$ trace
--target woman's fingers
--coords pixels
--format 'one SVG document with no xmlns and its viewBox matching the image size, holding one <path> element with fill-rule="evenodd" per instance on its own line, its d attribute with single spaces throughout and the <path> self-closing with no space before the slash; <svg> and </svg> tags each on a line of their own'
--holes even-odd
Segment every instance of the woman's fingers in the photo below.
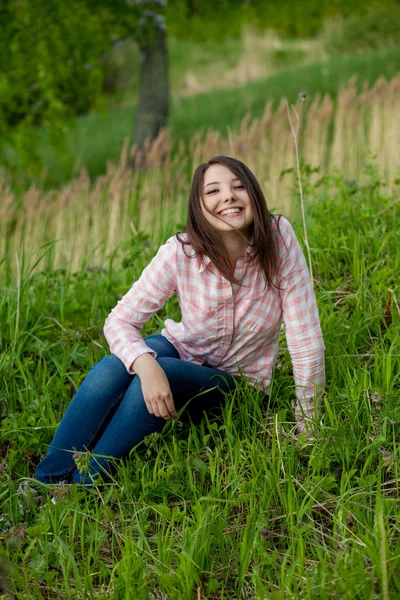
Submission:
<svg viewBox="0 0 400 600">
<path fill-rule="evenodd" d="M 150 414 L 169 420 L 177 416 L 168 379 L 165 373 L 155 360 L 150 361 L 147 370 L 140 375 L 141 381 L 142 391 L 145 402 Z M 139 359 L 140 357 L 135 362 L 135 366 Z"/>
<path fill-rule="evenodd" d="M 167 398 L 165 403 L 168 412 L 172 419 L 178 416 L 177 412 L 176 411 L 172 395 L 171 393 Z"/>
<path fill-rule="evenodd" d="M 158 417 L 170 420 L 178 416 L 174 404 L 173 400 L 172 395 L 166 398 L 160 398 L 151 400 L 145 399 L 146 405 L 148 410 L 150 414 L 153 414 Z"/>
<path fill-rule="evenodd" d="M 175 416 L 177 416 L 174 405 L 172 397 L 172 395 L 169 395 L 168 397 L 160 399 L 159 404 L 158 402 L 158 407 L 160 414 L 161 417 L 167 420 L 171 420 Z"/>
</svg>

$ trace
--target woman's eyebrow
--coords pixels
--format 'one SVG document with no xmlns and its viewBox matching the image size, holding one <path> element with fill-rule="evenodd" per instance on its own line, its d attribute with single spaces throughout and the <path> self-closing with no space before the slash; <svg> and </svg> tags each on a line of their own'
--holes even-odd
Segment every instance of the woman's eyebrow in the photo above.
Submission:
<svg viewBox="0 0 400 600">
<path fill-rule="evenodd" d="M 210 185 L 215 185 L 221 183 L 219 182 L 211 182 L 207 184 L 204 186 L 206 187 Z M 230 182 L 233 182 L 241 179 L 238 178 L 235 178 Z"/>
</svg>

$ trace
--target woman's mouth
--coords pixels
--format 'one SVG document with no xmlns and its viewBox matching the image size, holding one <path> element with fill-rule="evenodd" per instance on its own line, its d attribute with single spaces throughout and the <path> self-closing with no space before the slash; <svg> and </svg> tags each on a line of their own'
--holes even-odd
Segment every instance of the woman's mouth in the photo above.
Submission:
<svg viewBox="0 0 400 600">
<path fill-rule="evenodd" d="M 240 215 L 244 210 L 244 208 L 234 207 L 236 208 L 225 209 L 218 214 L 222 217 L 227 218 L 234 218 Z"/>
</svg>

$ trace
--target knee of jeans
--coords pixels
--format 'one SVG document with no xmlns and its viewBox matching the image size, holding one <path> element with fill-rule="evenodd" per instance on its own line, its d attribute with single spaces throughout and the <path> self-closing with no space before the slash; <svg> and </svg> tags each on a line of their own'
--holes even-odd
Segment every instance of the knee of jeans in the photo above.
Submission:
<svg viewBox="0 0 400 600">
<path fill-rule="evenodd" d="M 124 364 L 121 359 L 119 359 L 116 355 L 112 354 L 106 356 L 97 363 L 94 367 L 100 367 L 100 365 L 102 369 L 108 369 L 113 370 L 118 369 L 122 371 L 125 370 L 126 372 L 126 368 Z"/>
<path fill-rule="evenodd" d="M 91 368 L 85 381 L 98 384 L 102 382 L 107 383 L 117 378 L 123 377 L 132 378 L 133 376 L 129 374 L 123 362 L 115 355 L 111 354 L 102 359 Z"/>
<path fill-rule="evenodd" d="M 164 357 L 179 359 L 179 353 L 172 343 L 160 334 L 154 334 L 154 335 L 144 338 L 146 345 L 157 353 L 157 358 Z"/>
</svg>

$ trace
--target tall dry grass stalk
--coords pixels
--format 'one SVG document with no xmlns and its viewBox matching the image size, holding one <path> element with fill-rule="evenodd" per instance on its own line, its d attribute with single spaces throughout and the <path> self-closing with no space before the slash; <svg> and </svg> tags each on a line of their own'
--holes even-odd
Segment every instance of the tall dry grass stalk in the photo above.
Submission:
<svg viewBox="0 0 400 600">
<path fill-rule="evenodd" d="M 299 150 L 299 135 L 303 103 L 307 96 L 304 92 L 300 92 L 299 96 L 301 100 L 300 108 L 298 111 L 292 104 L 291 108 L 287 103 L 287 110 L 288 118 L 293 137 L 295 150 L 295 154 L 296 170 L 299 188 L 300 200 L 305 244 L 307 249 L 308 260 L 308 264 L 311 280 L 314 284 L 313 272 L 313 268 L 307 230 L 305 211 L 305 207 L 303 189 L 301 174 L 301 170 Z M 295 119 L 292 118 L 293 115 Z"/>
<path fill-rule="evenodd" d="M 6 254 L 14 256 L 25 248 L 28 253 L 53 240 L 58 240 L 53 249 L 52 265 L 71 264 L 73 270 L 87 264 L 101 264 L 118 243 L 129 238 L 133 231 L 144 230 L 159 241 L 176 229 L 176 224 L 184 221 L 192 173 L 198 164 L 214 155 L 225 154 L 240 158 L 254 171 L 264 189 L 269 207 L 291 216 L 294 207 L 290 191 L 293 181 L 281 176 L 281 170 L 296 166 L 294 141 L 287 118 L 286 103 L 284 98 L 273 114 L 271 103 L 267 103 L 262 119 L 244 118 L 239 132 L 229 131 L 225 140 L 218 131 L 197 132 L 193 137 L 187 150 L 182 143 L 176 153 L 172 153 L 168 132 L 164 130 L 154 144 L 147 149 L 146 162 L 148 166 L 144 171 L 129 167 L 136 153 L 125 144 L 118 164 L 108 164 L 105 174 L 92 183 L 85 171 L 61 189 L 45 192 L 33 186 L 21 197 L 14 197 L 6 182 L 0 182 L 0 260 Z M 322 172 L 327 172 L 335 164 L 348 179 L 359 178 L 369 148 L 377 157 L 377 164 L 386 178 L 393 178 L 398 167 L 400 146 L 400 80 L 400 75 L 389 82 L 380 78 L 371 89 L 366 84 L 357 96 L 355 79 L 340 89 L 336 105 L 329 97 L 315 97 L 302 121 L 300 145 L 301 157 L 313 167 L 320 166 Z M 43 268 L 44 264 L 39 263 L 37 268 Z"/>
</svg>

